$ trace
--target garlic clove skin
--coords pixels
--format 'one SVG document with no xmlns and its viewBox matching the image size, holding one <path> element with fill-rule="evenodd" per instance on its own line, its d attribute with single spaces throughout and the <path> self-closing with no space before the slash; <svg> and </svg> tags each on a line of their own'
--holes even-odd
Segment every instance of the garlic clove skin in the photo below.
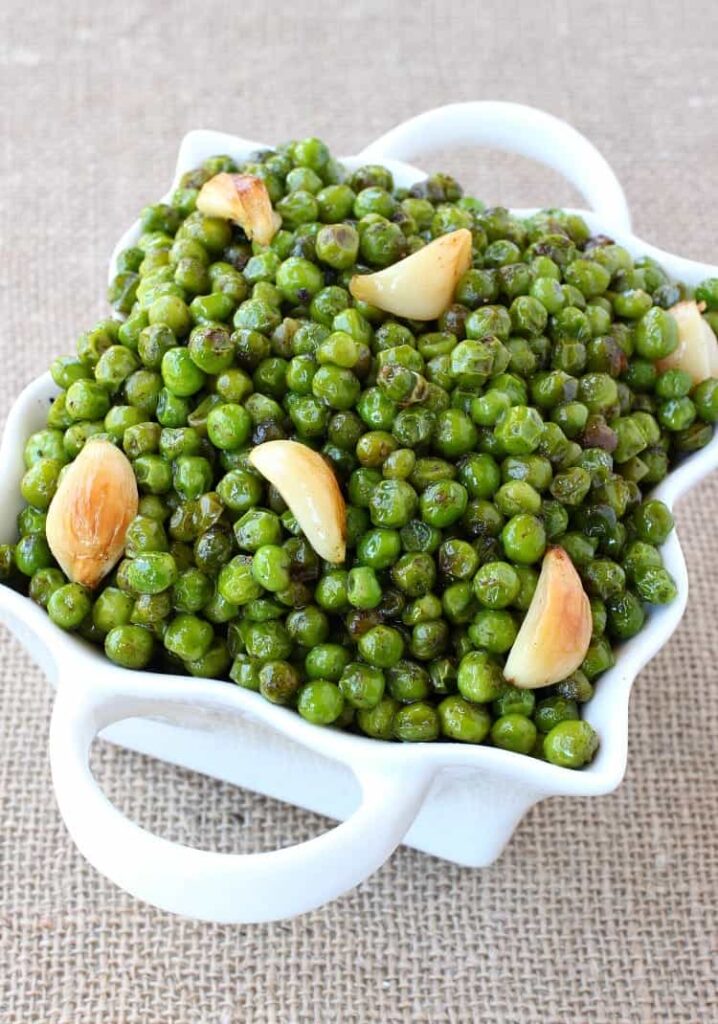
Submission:
<svg viewBox="0 0 718 1024">
<path fill-rule="evenodd" d="M 281 218 L 273 209 L 265 183 L 258 177 L 248 174 L 234 174 L 223 172 L 213 177 L 203 185 L 197 198 L 197 209 L 208 216 L 231 220 L 241 226 L 250 240 L 254 240 L 263 245 L 269 244 L 281 225 Z"/>
<path fill-rule="evenodd" d="M 73 582 L 93 589 L 114 566 L 123 554 L 127 530 L 138 510 L 138 489 L 132 466 L 124 453 L 107 440 L 89 440 L 74 461 L 65 469 L 48 511 L 46 526 L 47 541 L 53 554 L 66 576 Z"/>
<path fill-rule="evenodd" d="M 288 440 L 267 441 L 255 447 L 249 456 L 249 462 L 277 489 L 295 517 L 311 546 L 320 557 L 331 563 L 343 563 L 346 555 L 346 509 L 344 499 L 334 474 L 321 455 L 301 443 Z"/>
<path fill-rule="evenodd" d="M 709 377 L 718 376 L 718 339 L 708 323 L 701 315 L 701 308 L 694 300 L 679 302 L 668 310 L 678 326 L 679 344 L 675 351 L 657 363 L 659 370 L 663 372 L 669 369 L 681 369 L 690 375 L 695 385 Z"/>
<path fill-rule="evenodd" d="M 348 288 L 355 299 L 369 303 L 391 314 L 416 320 L 432 320 L 438 318 L 451 304 L 458 279 L 471 267 L 472 251 L 472 235 L 468 229 L 462 228 L 439 237 L 406 258 L 376 273 L 354 276 Z"/>
<path fill-rule="evenodd" d="M 505 679 L 517 687 L 529 689 L 546 686 L 561 681 L 581 666 L 590 643 L 592 631 L 592 617 L 589 599 L 583 589 L 581 580 L 568 554 L 560 547 L 553 547 L 546 552 L 534 596 L 509 654 L 504 670 Z"/>
</svg>

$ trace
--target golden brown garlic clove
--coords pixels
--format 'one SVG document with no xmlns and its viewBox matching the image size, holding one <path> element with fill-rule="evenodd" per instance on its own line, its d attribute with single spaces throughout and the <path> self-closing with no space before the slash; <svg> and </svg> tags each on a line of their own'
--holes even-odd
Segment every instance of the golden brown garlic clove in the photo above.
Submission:
<svg viewBox="0 0 718 1024">
<path fill-rule="evenodd" d="M 114 444 L 104 440 L 89 440 L 75 460 L 65 469 L 48 511 L 46 529 L 48 544 L 64 573 L 74 582 L 93 588 L 114 566 L 124 551 L 127 530 L 138 509 L 138 493 L 136 480 L 130 461 Z"/>
<path fill-rule="evenodd" d="M 695 385 L 709 377 L 718 376 L 718 341 L 711 327 L 701 314 L 701 308 L 694 300 L 679 302 L 668 310 L 678 326 L 679 343 L 675 351 L 657 363 L 660 372 L 670 369 L 678 368 L 689 374 Z"/>
<path fill-rule="evenodd" d="M 376 273 L 354 276 L 349 284 L 350 291 L 355 299 L 369 303 L 391 314 L 417 320 L 431 320 L 440 316 L 451 304 L 458 279 L 471 266 L 472 238 L 469 229 L 463 228 L 440 236 L 408 257 Z"/>
<path fill-rule="evenodd" d="M 264 245 L 269 244 L 281 225 L 281 218 L 273 209 L 265 183 L 259 177 L 248 174 L 235 174 L 223 172 L 213 177 L 203 185 L 197 199 L 197 209 L 208 216 L 232 220 L 243 228 L 248 238 Z"/>
<path fill-rule="evenodd" d="M 295 517 L 311 546 L 324 559 L 333 563 L 343 562 L 346 554 L 346 511 L 344 499 L 334 474 L 321 455 L 301 443 L 288 440 L 267 441 L 255 447 L 249 456 L 249 461 L 278 491 Z"/>
<path fill-rule="evenodd" d="M 565 550 L 555 546 L 546 553 L 535 592 L 518 634 L 509 654 L 504 670 L 505 679 L 517 687 L 531 689 L 559 682 L 576 670 L 583 662 L 591 640 L 592 622 L 590 603 L 578 574 Z"/>
</svg>

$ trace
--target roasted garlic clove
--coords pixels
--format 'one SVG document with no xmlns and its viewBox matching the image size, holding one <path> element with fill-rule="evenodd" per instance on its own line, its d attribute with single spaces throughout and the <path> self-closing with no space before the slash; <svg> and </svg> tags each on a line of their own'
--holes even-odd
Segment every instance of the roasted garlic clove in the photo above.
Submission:
<svg viewBox="0 0 718 1024">
<path fill-rule="evenodd" d="M 343 562 L 345 558 L 346 514 L 345 503 L 334 474 L 321 455 L 301 443 L 288 440 L 267 441 L 255 447 L 249 456 L 250 463 L 277 489 L 295 517 L 311 546 L 324 559 L 333 563 Z"/>
<path fill-rule="evenodd" d="M 90 440 L 64 472 L 49 508 L 46 523 L 46 535 L 51 550 L 65 574 L 74 582 L 93 588 L 114 566 L 124 552 L 126 532 L 138 509 L 138 489 L 132 466 L 126 456 L 108 440 Z"/>
<path fill-rule="evenodd" d="M 592 630 L 592 617 L 589 599 L 583 589 L 582 582 L 567 553 L 560 547 L 554 547 L 546 553 L 536 589 L 528 610 L 508 657 L 504 670 L 506 680 L 518 687 L 530 689 L 550 685 L 567 677 L 582 664 L 590 643 Z"/>
<path fill-rule="evenodd" d="M 349 288 L 354 298 L 371 304 L 389 313 L 415 320 L 432 320 L 440 316 L 451 304 L 458 279 L 471 266 L 472 248 L 472 237 L 469 229 L 463 228 L 440 236 L 408 257 L 376 273 L 353 276 Z"/>
<path fill-rule="evenodd" d="M 658 367 L 662 372 L 669 369 L 678 368 L 689 374 L 696 385 L 710 376 L 718 376 L 718 341 L 708 322 L 701 316 L 701 308 L 694 300 L 679 302 L 668 310 L 678 326 L 679 343 L 674 352 L 657 363 Z"/>
<path fill-rule="evenodd" d="M 223 172 L 214 176 L 202 186 L 197 199 L 197 209 L 208 216 L 232 220 L 243 228 L 248 238 L 264 245 L 269 244 L 281 225 L 281 218 L 273 209 L 265 183 L 259 177 L 248 174 L 234 174 Z"/>
</svg>

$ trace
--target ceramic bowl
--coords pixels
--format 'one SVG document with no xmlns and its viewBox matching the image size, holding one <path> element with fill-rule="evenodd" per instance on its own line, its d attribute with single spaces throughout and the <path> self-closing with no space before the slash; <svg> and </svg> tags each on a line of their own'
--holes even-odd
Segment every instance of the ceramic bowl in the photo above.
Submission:
<svg viewBox="0 0 718 1024">
<path fill-rule="evenodd" d="M 375 871 L 401 842 L 462 865 L 481 868 L 497 858 L 523 814 L 538 801 L 550 796 L 597 796 L 612 791 L 622 779 L 626 764 L 629 692 L 638 673 L 670 638 L 684 611 L 689 587 L 679 538 L 673 533 L 662 549 L 665 563 L 677 582 L 679 596 L 671 605 L 653 610 L 643 631 L 621 647 L 615 667 L 603 676 L 584 714 L 602 737 L 596 760 L 582 771 L 572 771 L 496 748 L 445 743 L 406 745 L 386 743 L 309 724 L 292 711 L 267 703 L 261 696 L 225 682 L 125 670 L 112 665 L 101 652 L 55 627 L 42 609 L 10 589 L 0 586 L 0 613 L 57 689 L 50 732 L 52 775 L 60 811 L 78 848 L 98 870 L 138 898 L 173 912 L 215 922 L 257 922 L 288 917 L 315 908 L 355 886 Z M 157 837 L 128 820 L 106 798 L 89 769 L 89 751 L 97 734 L 116 743 L 327 815 L 341 823 L 315 838 L 284 849 L 246 855 L 224 854 L 188 847 Z M 344 163 L 350 168 L 372 161 L 390 166 L 398 185 L 408 186 L 426 176 L 405 160 L 442 146 L 474 144 L 518 153 L 552 166 L 572 182 L 586 199 L 588 210 L 580 210 L 593 232 L 608 233 L 635 255 L 654 255 L 673 278 L 694 284 L 718 270 L 656 249 L 632 234 L 626 200 L 614 174 L 596 149 L 570 126 L 543 112 L 508 103 L 474 102 L 434 109 L 397 127 Z M 10 411 L 0 452 L 0 540 L 13 541 L 25 438 L 44 424 L 48 404 L 57 389 L 46 374 L 26 387 Z M 173 187 L 183 173 L 219 151 L 242 161 L 262 144 L 213 131 L 192 131 L 181 142 Z M 718 464 L 718 436 L 704 449 L 686 459 L 654 492 L 669 506 Z M 135 223 L 117 244 L 114 256 L 140 234 Z"/>
</svg>

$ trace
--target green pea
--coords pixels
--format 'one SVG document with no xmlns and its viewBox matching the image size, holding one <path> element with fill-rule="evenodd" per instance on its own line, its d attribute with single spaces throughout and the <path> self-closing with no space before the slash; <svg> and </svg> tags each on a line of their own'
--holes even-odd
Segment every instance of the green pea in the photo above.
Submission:
<svg viewBox="0 0 718 1024">
<path fill-rule="evenodd" d="M 690 398 L 686 397 L 673 398 L 661 403 L 658 409 L 658 419 L 661 425 L 671 432 L 679 432 L 686 431 L 693 423 L 697 414 L 696 408 Z"/>
<path fill-rule="evenodd" d="M 512 603 L 519 593 L 521 582 L 514 568 L 505 562 L 494 561 L 482 565 L 474 578 L 474 591 L 480 603 L 486 607 L 493 609 L 502 609 Z"/>
<path fill-rule="evenodd" d="M 261 622 L 249 622 L 245 629 L 243 637 L 247 655 L 262 662 L 283 660 L 291 654 L 293 645 L 292 640 L 282 622 L 275 620 Z"/>
<path fill-rule="evenodd" d="M 486 710 L 471 703 L 458 695 L 450 695 L 439 704 L 438 711 L 441 733 L 449 739 L 467 743 L 481 743 L 487 736 L 491 727 L 491 718 Z"/>
<path fill-rule="evenodd" d="M 466 489 L 470 497 L 484 500 L 491 498 L 500 485 L 501 475 L 498 465 L 493 457 L 487 454 L 478 453 L 468 455 L 460 462 L 459 479 Z"/>
<path fill-rule="evenodd" d="M 637 571 L 635 578 L 635 586 L 639 595 L 643 600 L 653 604 L 667 604 L 674 600 L 677 595 L 677 587 L 670 573 L 662 567 L 649 567 Z"/>
<path fill-rule="evenodd" d="M 182 298 L 172 293 L 156 297 L 147 310 L 149 324 L 164 324 L 171 329 L 177 338 L 183 338 L 187 333 L 191 325 L 190 311 Z"/>
<path fill-rule="evenodd" d="M 498 718 L 491 728 L 491 739 L 494 745 L 500 748 L 518 753 L 529 754 L 534 747 L 537 737 L 537 729 L 533 722 L 525 715 L 518 713 L 507 713 Z"/>
<path fill-rule="evenodd" d="M 161 625 L 163 631 L 165 625 L 164 621 L 170 615 L 172 608 L 171 596 L 168 590 L 158 594 L 141 594 L 135 599 L 130 619 L 130 623 L 155 628 Z"/>
<path fill-rule="evenodd" d="M 207 419 L 207 431 L 210 441 L 218 448 L 225 450 L 231 450 L 241 447 L 249 438 L 252 426 L 251 416 L 242 406 L 232 403 L 222 403 L 210 410 Z"/>
<path fill-rule="evenodd" d="M 176 616 L 168 625 L 163 637 L 164 647 L 183 661 L 194 661 L 204 656 L 213 644 L 214 634 L 211 624 L 191 614 L 182 613 Z"/>
<path fill-rule="evenodd" d="M 380 217 L 379 219 L 361 228 L 364 222 L 360 222 L 360 253 L 363 261 L 373 266 L 385 267 L 395 262 L 407 254 L 407 243 L 401 228 L 397 225 Z"/>
<path fill-rule="evenodd" d="M 468 701 L 475 703 L 488 703 L 496 699 L 501 692 L 503 681 L 501 670 L 497 662 L 493 660 L 489 654 L 483 651 L 472 651 L 464 656 L 459 664 L 457 682 L 460 694 Z"/>
<path fill-rule="evenodd" d="M 558 279 L 550 276 L 535 276 L 530 286 L 529 294 L 540 303 L 549 314 L 556 314 L 562 309 L 565 303 L 565 297 L 563 289 Z M 555 268 L 557 273 L 559 268 Z"/>
<path fill-rule="evenodd" d="M 449 539 L 440 546 L 438 553 L 438 563 L 441 572 L 451 578 L 463 580 L 472 579 L 479 565 L 479 557 L 476 551 L 469 542 L 459 539 Z"/>
<path fill-rule="evenodd" d="M 574 701 L 561 696 L 552 696 L 539 701 L 534 712 L 534 721 L 537 728 L 541 733 L 548 734 L 559 722 L 571 720 L 578 720 L 579 716 L 577 705 Z"/>
<path fill-rule="evenodd" d="M 383 697 L 376 706 L 370 709 L 358 709 L 357 718 L 357 723 L 362 732 L 373 738 L 387 740 L 394 738 L 393 727 L 394 717 L 399 708 L 398 704 L 392 697 Z"/>
<path fill-rule="evenodd" d="M 310 606 L 290 612 L 286 620 L 286 624 L 288 632 L 294 642 L 308 648 L 315 646 L 326 641 L 329 635 L 329 621 L 327 615 L 318 607 L 311 605 Z"/>
<path fill-rule="evenodd" d="M 185 662 L 185 667 L 190 674 L 201 678 L 214 678 L 225 677 L 231 662 L 231 658 L 225 642 L 220 639 L 216 639 L 205 653 L 197 659 L 193 659 Z"/>
<path fill-rule="evenodd" d="M 471 583 L 467 580 L 453 583 L 446 587 L 442 595 L 442 611 L 451 624 L 470 623 L 478 609 L 478 604 Z"/>
<path fill-rule="evenodd" d="M 544 755 L 550 763 L 569 768 L 579 768 L 590 762 L 595 755 L 599 742 L 598 737 L 594 729 L 586 721 L 562 721 L 552 729 L 545 739 L 543 745 Z"/>
<path fill-rule="evenodd" d="M 475 646 L 494 654 L 503 654 L 509 651 L 518 633 L 518 627 L 512 614 L 505 610 L 481 609 L 476 615 L 469 629 L 469 637 Z"/>
<path fill-rule="evenodd" d="M 326 679 L 337 683 L 351 660 L 350 652 L 345 648 L 335 643 L 323 643 L 316 646 L 305 656 L 305 669 L 307 676 L 311 679 Z"/>
<path fill-rule="evenodd" d="M 475 448 L 478 436 L 476 428 L 472 421 L 465 413 L 458 409 L 446 409 L 437 416 L 433 440 L 433 444 L 436 450 L 445 458 L 456 458 L 469 452 Z"/>
<path fill-rule="evenodd" d="M 431 591 L 436 579 L 436 567 L 434 561 L 428 553 L 420 552 L 408 552 L 400 557 L 391 569 L 391 578 L 399 590 L 411 597 L 418 597 Z"/>
<path fill-rule="evenodd" d="M 346 666 L 339 681 L 339 689 L 344 699 L 349 706 L 362 710 L 370 710 L 378 706 L 384 694 L 385 682 L 384 674 L 380 668 L 359 662 L 353 662 Z"/>
<path fill-rule="evenodd" d="M 100 384 L 94 381 L 80 379 L 71 384 L 67 391 L 65 404 L 67 412 L 73 421 L 86 420 L 99 420 L 104 418 L 110 408 L 110 398 L 107 390 Z"/>
<path fill-rule="evenodd" d="M 23 476 L 20 486 L 20 492 L 25 501 L 29 504 L 39 509 L 44 510 L 48 508 L 57 488 L 60 474 L 62 467 L 62 462 L 53 458 L 39 458 L 27 470 Z"/>
<path fill-rule="evenodd" d="M 31 578 L 40 570 L 51 567 L 53 563 L 53 557 L 44 535 L 38 534 L 30 534 L 20 538 L 14 548 L 13 553 L 15 567 L 24 575 Z M 9 575 L 8 569 L 4 571 Z M 9 561 L 9 551 L 7 556 Z"/>
<path fill-rule="evenodd" d="M 640 600 L 630 591 L 625 591 L 624 593 L 607 601 L 608 621 L 608 627 L 611 634 L 620 640 L 626 640 L 637 634 L 643 626 L 647 615 Z"/>
<path fill-rule="evenodd" d="M 652 361 L 664 358 L 672 353 L 677 348 L 679 340 L 677 324 L 673 317 L 664 310 L 654 306 L 643 314 L 636 327 L 634 339 L 636 350 L 639 356 Z M 614 301 L 614 308 L 619 296 Z"/>
<path fill-rule="evenodd" d="M 592 641 L 590 645 L 583 663 L 580 667 L 582 671 L 590 682 L 609 669 L 615 664 L 615 656 L 609 644 L 605 638 L 601 637 Z"/>
<path fill-rule="evenodd" d="M 344 707 L 344 698 L 338 686 L 334 683 L 326 680 L 314 679 L 303 686 L 299 691 L 297 703 L 297 709 L 302 717 L 314 724 L 321 725 L 330 725 L 340 716 Z M 266 669 L 265 665 L 260 673 L 260 681 L 262 674 Z"/>
<path fill-rule="evenodd" d="M 673 529 L 674 521 L 672 514 L 664 503 L 656 499 L 650 499 L 643 502 L 634 512 L 632 518 L 638 539 L 648 544 L 659 545 L 663 544 Z"/>
<path fill-rule="evenodd" d="M 425 702 L 418 702 L 400 708 L 395 712 L 393 722 L 393 735 L 402 742 L 426 742 L 434 740 L 438 737 L 440 730 L 440 722 L 438 712 L 432 705 Z"/>
<path fill-rule="evenodd" d="M 189 613 L 199 612 L 211 599 L 213 590 L 212 583 L 208 575 L 193 566 L 180 573 L 172 589 L 172 605 L 177 611 Z"/>
<path fill-rule="evenodd" d="M 177 568 L 175 560 L 172 555 L 166 552 L 145 552 L 132 559 L 127 568 L 127 579 L 130 587 L 138 594 L 156 594 L 166 590 L 173 585 L 177 577 Z"/>
<path fill-rule="evenodd" d="M 145 668 L 151 661 L 154 650 L 154 640 L 151 632 L 142 626 L 126 624 L 120 624 L 110 629 L 105 638 L 104 649 L 107 656 L 115 663 L 125 668 L 136 669 Z"/>
<path fill-rule="evenodd" d="M 278 544 L 281 540 L 281 525 L 278 518 L 275 514 L 264 509 L 255 509 L 248 510 L 234 525 L 235 536 L 240 547 L 251 552 L 255 551 L 264 544 Z"/>
<path fill-rule="evenodd" d="M 538 446 L 541 439 L 544 425 L 540 415 L 534 408 L 518 405 L 512 407 L 502 414 L 494 430 L 495 435 L 505 451 L 510 455 L 527 455 L 534 451 Z"/>
<path fill-rule="evenodd" d="M 260 688 L 259 671 L 261 664 L 257 659 L 251 658 L 243 653 L 239 653 L 235 657 L 229 672 L 229 676 L 232 681 L 243 688 L 257 692 Z"/>
<path fill-rule="evenodd" d="M 691 390 L 692 386 L 692 379 L 689 374 L 682 370 L 678 369 L 669 369 L 659 375 L 656 381 L 655 390 L 656 394 L 661 398 L 666 399 L 678 399 L 687 396 Z"/>
<path fill-rule="evenodd" d="M 422 519 L 430 525 L 439 528 L 445 528 L 458 521 L 466 511 L 468 496 L 466 489 L 462 484 L 452 480 L 444 480 L 431 485 L 424 490 L 419 501 Z"/>
<path fill-rule="evenodd" d="M 347 224 L 335 223 L 322 228 L 317 234 L 315 242 L 317 255 L 321 261 L 338 270 L 347 269 L 356 263 L 360 241 L 359 234 L 353 226 Z"/>
<path fill-rule="evenodd" d="M 539 299 L 529 295 L 519 295 L 511 304 L 509 311 L 513 331 L 528 336 L 540 335 L 546 327 L 548 320 L 548 312 L 545 306 Z"/>
<path fill-rule="evenodd" d="M 172 485 L 172 467 L 161 455 L 149 454 L 136 458 L 133 463 L 133 468 L 141 491 L 155 495 L 164 494 L 169 491 Z"/>
<path fill-rule="evenodd" d="M 312 393 L 318 399 L 324 402 L 331 408 L 341 410 L 348 410 L 355 406 L 361 390 L 360 384 L 353 371 L 332 365 L 324 365 L 318 369 L 312 380 Z"/>
<path fill-rule="evenodd" d="M 368 505 L 372 522 L 375 526 L 395 529 L 406 525 L 412 518 L 417 508 L 418 502 L 416 493 L 409 483 L 403 480 L 379 480 L 372 490 Z"/>
<path fill-rule="evenodd" d="M 382 669 L 391 668 L 401 659 L 404 648 L 404 643 L 401 635 L 398 630 L 386 625 L 378 625 L 369 630 L 359 639 L 358 648 L 361 655 L 369 664 Z"/>
<path fill-rule="evenodd" d="M 186 500 L 192 500 L 198 498 L 211 487 L 213 476 L 212 468 L 208 460 L 202 456 L 182 455 L 175 459 L 172 465 L 172 478 L 175 491 Z"/>
<path fill-rule="evenodd" d="M 714 378 L 710 378 L 700 383 L 694 390 L 692 396 L 693 400 L 698 416 L 706 422 L 712 424 L 718 422 L 718 379 Z"/>
<path fill-rule="evenodd" d="M 127 557 L 133 558 L 144 552 L 159 551 L 167 551 L 169 545 L 163 524 L 159 521 L 139 514 L 128 526 L 125 541 L 125 553 Z"/>
<path fill-rule="evenodd" d="M 468 503 L 466 511 L 462 520 L 462 526 L 471 537 L 495 537 L 499 535 L 504 522 L 502 514 L 494 504 L 480 499 L 474 499 Z"/>
<path fill-rule="evenodd" d="M 254 560 L 247 556 L 237 555 L 220 570 L 218 581 L 218 591 L 223 598 L 232 604 L 239 606 L 243 605 L 253 599 L 260 597 L 262 592 L 262 583 L 257 579 L 257 575 L 266 576 L 266 560 L 262 559 L 259 570 L 254 570 Z M 287 561 L 286 556 L 283 560 L 277 559 L 277 575 L 286 586 L 288 582 Z M 284 555 L 281 548 L 276 548 L 280 553 Z M 284 574 L 281 570 L 284 563 Z M 262 550 L 260 545 L 256 551 Z"/>
<path fill-rule="evenodd" d="M 175 395 L 166 388 L 161 388 L 157 394 L 156 407 L 156 416 L 159 423 L 164 427 L 181 427 L 188 422 L 191 407 L 187 398 L 183 398 Z"/>
<path fill-rule="evenodd" d="M 329 612 L 338 613 L 346 611 L 349 607 L 347 592 L 347 583 L 348 573 L 344 570 L 333 570 L 324 574 L 318 582 L 316 587 L 314 596 L 317 603 L 321 608 Z"/>
<path fill-rule="evenodd" d="M 286 301 L 296 304 L 306 303 L 323 287 L 324 281 L 322 273 L 316 265 L 300 257 L 290 257 L 281 264 L 276 274 L 276 284 L 282 296 Z"/>
<path fill-rule="evenodd" d="M 22 536 L 29 534 L 37 534 L 44 535 L 46 531 L 47 513 L 42 510 L 34 508 L 31 506 L 27 506 L 17 515 L 17 523 L 18 533 Z"/>
<path fill-rule="evenodd" d="M 592 685 L 581 670 L 577 670 L 571 676 L 557 684 L 557 690 L 560 696 L 576 701 L 578 703 L 584 703 L 591 699 L 594 691 Z"/>
<path fill-rule="evenodd" d="M 284 590 L 289 586 L 290 580 L 289 570 L 290 566 L 290 558 L 284 549 L 276 545 L 261 545 L 255 552 L 251 562 L 251 573 L 253 577 L 263 588 L 272 592 Z M 233 602 L 240 604 L 245 603 L 235 597 L 229 597 Z"/>
<path fill-rule="evenodd" d="M 66 462 L 62 431 L 58 429 L 48 428 L 35 432 L 26 442 L 23 455 L 25 465 L 27 469 L 43 459 L 51 459 L 62 463 Z"/>
<path fill-rule="evenodd" d="M 499 695 L 492 703 L 492 711 L 497 718 L 507 715 L 516 714 L 529 717 L 533 714 L 536 701 L 534 692 L 506 684 Z"/>
<path fill-rule="evenodd" d="M 45 567 L 37 570 L 31 578 L 28 592 L 31 599 L 42 607 L 46 608 L 53 593 L 65 585 L 66 580 L 62 572 L 52 567 Z M 12 565 L 12 557 L 14 553 L 6 554 L 0 566 L 0 578 L 9 578 Z"/>
<path fill-rule="evenodd" d="M 57 625 L 66 630 L 73 630 L 78 628 L 91 610 L 91 599 L 86 588 L 76 583 L 68 583 L 54 590 L 48 600 L 47 609 L 50 619 Z"/>
<path fill-rule="evenodd" d="M 324 223 L 336 224 L 346 219 L 352 212 L 355 194 L 348 184 L 327 185 L 316 193 L 315 197 L 318 207 L 319 219 Z"/>
<path fill-rule="evenodd" d="M 526 480 L 515 479 L 501 485 L 494 497 L 494 502 L 498 510 L 504 515 L 510 516 L 522 513 L 538 514 L 542 506 L 542 499 L 537 490 Z"/>
</svg>

